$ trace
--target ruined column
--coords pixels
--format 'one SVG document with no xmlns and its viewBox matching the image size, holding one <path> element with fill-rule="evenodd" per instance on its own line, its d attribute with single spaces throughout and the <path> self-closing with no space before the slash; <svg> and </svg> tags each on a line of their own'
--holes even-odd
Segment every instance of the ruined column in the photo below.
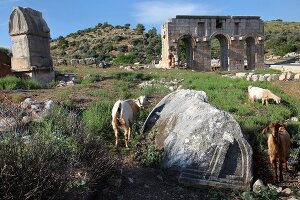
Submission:
<svg viewBox="0 0 300 200">
<path fill-rule="evenodd" d="M 53 69 L 53 65 L 52 60 L 50 53 L 50 31 L 47 24 L 43 18 L 41 12 L 28 8 L 16 7 L 13 11 L 10 16 L 9 27 L 9 33 L 11 37 L 12 43 L 12 53 L 13 55 L 11 60 L 12 68 L 12 72 L 19 75 L 23 77 L 28 77 L 38 81 L 45 84 L 51 82 L 55 77 Z"/>
<path fill-rule="evenodd" d="M 211 54 L 210 43 L 205 38 L 204 40 L 206 41 L 199 41 L 194 49 L 194 57 L 193 70 L 198 71 L 211 71 Z"/>
<path fill-rule="evenodd" d="M 264 43 L 262 37 L 258 37 L 258 40 L 256 44 L 256 68 L 264 68 Z"/>
<path fill-rule="evenodd" d="M 229 50 L 228 54 L 229 60 L 229 70 L 243 70 L 244 68 L 244 42 L 239 40 L 239 38 L 235 37 L 231 37 L 231 40 L 229 46 Z"/>
</svg>

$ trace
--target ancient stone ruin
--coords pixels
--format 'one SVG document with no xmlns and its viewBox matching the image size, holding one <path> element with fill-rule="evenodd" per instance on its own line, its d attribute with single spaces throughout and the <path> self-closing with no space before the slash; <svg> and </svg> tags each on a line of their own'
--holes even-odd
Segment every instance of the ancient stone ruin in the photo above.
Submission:
<svg viewBox="0 0 300 200">
<path fill-rule="evenodd" d="M 187 90 L 178 90 L 163 98 L 156 106 L 147 118 L 142 131 L 145 135 L 151 132 L 155 135 L 155 145 L 157 149 L 163 150 L 162 168 L 172 177 L 177 179 L 181 183 L 190 186 L 198 186 L 203 185 L 218 186 L 228 188 L 244 189 L 249 188 L 252 180 L 252 149 L 243 134 L 239 125 L 230 114 L 214 107 L 209 104 L 207 95 L 203 91 Z"/>
<path fill-rule="evenodd" d="M 185 48 L 186 59 L 185 63 L 187 68 L 199 71 L 209 71 L 216 70 L 212 65 L 211 46 L 211 40 L 214 38 L 218 39 L 220 46 L 220 70 L 235 70 L 260 68 L 264 67 L 264 52 L 263 48 L 264 42 L 264 26 L 260 17 L 254 16 L 178 16 L 169 20 L 162 26 L 162 58 L 160 65 L 167 68 L 175 67 L 180 65 L 179 56 L 179 45 L 181 40 L 184 44 Z"/>
<path fill-rule="evenodd" d="M 9 24 L 9 33 L 11 37 L 13 45 L 12 46 L 12 52 L 13 56 L 11 62 L 13 72 L 18 75 L 31 78 L 39 81 L 43 83 L 51 82 L 54 78 L 54 74 L 51 55 L 50 54 L 50 31 L 47 24 L 43 18 L 41 12 L 28 8 L 16 7 L 11 14 Z"/>
</svg>

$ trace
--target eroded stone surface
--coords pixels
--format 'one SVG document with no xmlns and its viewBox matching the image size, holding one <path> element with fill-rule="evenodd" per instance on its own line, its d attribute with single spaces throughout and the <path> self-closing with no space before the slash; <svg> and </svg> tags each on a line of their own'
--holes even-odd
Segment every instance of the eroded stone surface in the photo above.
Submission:
<svg viewBox="0 0 300 200">
<path fill-rule="evenodd" d="M 208 102 L 208 98 L 204 91 L 186 90 L 179 90 L 166 96 L 154 109 L 148 117 L 143 128 L 143 133 L 151 131 L 156 133 L 155 142 L 156 148 L 165 150 L 162 162 L 162 167 L 170 174 L 183 184 L 195 186 L 204 185 L 221 186 L 231 188 L 248 188 L 252 179 L 252 149 L 242 133 L 239 125 L 230 114 L 211 106 Z"/>
<path fill-rule="evenodd" d="M 11 62 L 13 72 L 17 72 L 23 75 L 39 81 L 43 83 L 51 82 L 54 78 L 53 66 L 52 59 L 50 53 L 50 32 L 49 28 L 47 24 L 43 18 L 41 12 L 28 8 L 16 7 L 11 14 L 9 24 L 9 33 L 11 37 L 13 45 L 12 48 L 12 52 L 13 56 Z"/>
<path fill-rule="evenodd" d="M 264 41 L 264 26 L 260 17 L 254 16 L 187 16 L 181 15 L 168 20 L 162 27 L 162 59 L 159 65 L 162 67 L 169 68 L 182 65 L 194 70 L 201 71 L 215 71 L 219 69 L 214 65 L 218 64 L 220 70 L 243 70 L 246 65 L 247 69 L 264 68 L 264 53 L 263 49 Z M 211 49 L 211 45 L 210 43 L 213 38 L 217 38 L 220 43 L 220 63 L 216 63 L 212 62 Z M 185 45 L 186 51 L 186 61 L 180 61 L 185 63 L 180 63 L 179 56 L 179 44 L 182 40 Z M 247 57 L 246 61 L 243 57 Z"/>
</svg>

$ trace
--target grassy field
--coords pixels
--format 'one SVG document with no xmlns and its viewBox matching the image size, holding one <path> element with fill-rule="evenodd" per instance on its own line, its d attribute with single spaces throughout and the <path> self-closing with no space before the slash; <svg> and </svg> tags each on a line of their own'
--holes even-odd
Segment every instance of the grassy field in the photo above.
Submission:
<svg viewBox="0 0 300 200">
<path fill-rule="evenodd" d="M 178 69 L 165 70 L 159 69 L 147 69 L 136 71 L 127 71 L 115 68 L 103 69 L 84 67 L 56 67 L 57 74 L 75 73 L 78 77 L 74 86 L 68 86 L 59 88 L 53 87 L 46 89 L 35 89 L 24 87 L 29 90 L 13 90 L 16 86 L 5 87 L 2 94 L 13 103 L 17 103 L 28 97 L 39 100 L 54 99 L 59 105 L 44 122 L 31 124 L 24 134 L 32 137 L 34 142 L 29 143 L 20 139 L 8 137 L 5 141 L 0 143 L 0 156 L 4 158 L 0 164 L 0 170 L 6 170 L 5 165 L 15 159 L 19 161 L 12 164 L 12 169 L 18 172 L 15 177 L 24 176 L 23 171 L 30 170 L 34 172 L 43 170 L 32 166 L 41 151 L 46 157 L 38 163 L 42 165 L 49 164 L 47 158 L 63 156 L 63 160 L 56 159 L 57 165 L 49 165 L 56 175 L 64 178 L 58 186 L 54 178 L 48 174 L 46 169 L 45 175 L 50 176 L 49 182 L 41 186 L 41 181 L 49 180 L 43 176 L 41 180 L 31 184 L 35 188 L 26 187 L 20 196 L 26 197 L 24 192 L 32 192 L 37 186 L 45 189 L 44 193 L 34 193 L 33 197 L 43 197 L 56 188 L 60 188 L 55 195 L 65 195 L 75 191 L 87 191 L 99 186 L 99 180 L 105 182 L 106 178 L 117 167 L 114 156 L 129 156 L 144 166 L 156 166 L 159 162 L 160 155 L 154 148 L 152 135 L 142 138 L 139 131 L 144 121 L 151 110 L 164 96 L 170 92 L 168 88 L 161 84 L 161 80 L 182 80 L 181 84 L 184 89 L 202 90 L 206 92 L 209 98 L 209 102 L 216 107 L 231 113 L 239 123 L 243 131 L 247 135 L 256 154 L 261 154 L 266 148 L 266 136 L 261 133 L 262 128 L 271 122 L 282 121 L 295 117 L 300 117 L 300 100 L 297 94 L 300 82 L 258 82 L 254 83 L 243 79 L 234 79 L 223 77 L 221 73 L 204 73 Z M 121 148 L 117 150 L 114 146 L 114 137 L 111 125 L 111 110 L 115 100 L 129 98 L 136 98 L 141 95 L 147 95 L 152 102 L 140 114 L 139 119 L 134 128 L 135 132 L 130 143 L 130 149 Z M 260 102 L 248 103 L 247 89 L 249 85 L 257 86 L 269 89 L 282 98 L 282 103 L 278 105 L 271 101 L 268 107 L 262 106 Z M 300 136 L 299 122 L 289 124 L 288 130 L 291 134 L 294 143 L 299 142 Z M 35 177 L 33 172 L 26 180 L 17 178 L 13 180 L 21 182 L 15 189 L 19 189 L 30 180 Z M 153 80 L 153 85 L 143 88 L 137 87 L 141 82 Z M 74 178 L 72 174 L 79 171 L 86 174 L 85 178 Z M 8 187 L 11 182 L 0 178 L 0 183 Z M 98 170 L 92 172 L 98 166 L 109 169 L 103 173 Z M 13 85 L 10 77 L 9 81 L 0 78 L 0 82 L 3 86 L 8 82 Z M 20 145 L 22 150 L 10 151 L 16 144 Z M 61 170 L 67 170 L 67 172 L 53 169 L 61 165 Z M 279 73 L 276 71 L 267 71 L 271 73 Z M 92 159 L 88 159 L 89 155 Z"/>
</svg>

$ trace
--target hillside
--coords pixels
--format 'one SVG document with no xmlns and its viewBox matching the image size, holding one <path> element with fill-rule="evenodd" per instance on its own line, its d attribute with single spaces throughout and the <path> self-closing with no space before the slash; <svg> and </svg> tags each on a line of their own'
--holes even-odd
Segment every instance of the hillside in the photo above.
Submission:
<svg viewBox="0 0 300 200">
<path fill-rule="evenodd" d="M 94 27 L 77 31 L 76 33 L 72 33 L 64 37 L 61 36 L 51 42 L 51 52 L 54 59 L 65 58 L 68 60 L 74 58 L 76 59 L 94 57 L 100 61 L 111 62 L 115 64 L 131 64 L 136 62 L 145 63 L 149 63 L 160 60 L 161 48 L 161 40 L 160 35 L 154 27 L 147 32 L 142 24 L 138 24 L 134 29 L 130 28 L 130 24 L 126 24 L 123 26 L 113 26 L 107 23 L 100 23 Z M 290 52 L 300 52 L 300 22 L 284 22 L 280 20 L 276 20 L 274 21 L 265 21 L 265 53 L 282 56 Z M 218 55 L 214 55 L 220 51 L 218 51 L 219 45 L 213 45 L 213 57 L 218 57 Z M 181 51 L 185 51 L 183 47 Z"/>
<path fill-rule="evenodd" d="M 65 37 L 61 36 L 51 42 L 51 52 L 54 59 L 59 58 L 64 58 L 69 59 L 76 58 L 76 59 L 93 57 L 99 60 L 109 62 L 113 61 L 115 63 L 132 63 L 137 62 L 146 63 L 150 63 L 154 60 L 159 60 L 161 49 L 160 35 L 158 35 L 155 28 L 150 29 L 147 33 L 143 33 L 145 29 L 143 25 L 138 24 L 135 29 L 130 29 L 130 24 L 126 24 L 123 26 L 113 26 L 107 23 L 100 23 L 93 28 L 89 28 L 84 30 L 80 30 L 75 33 L 71 33 Z"/>
<path fill-rule="evenodd" d="M 266 21 L 264 22 L 265 26 L 265 49 L 266 53 L 271 54 L 282 56 L 290 52 L 300 52 L 300 22 L 284 22 L 280 20 L 275 20 L 273 21 Z"/>
</svg>

